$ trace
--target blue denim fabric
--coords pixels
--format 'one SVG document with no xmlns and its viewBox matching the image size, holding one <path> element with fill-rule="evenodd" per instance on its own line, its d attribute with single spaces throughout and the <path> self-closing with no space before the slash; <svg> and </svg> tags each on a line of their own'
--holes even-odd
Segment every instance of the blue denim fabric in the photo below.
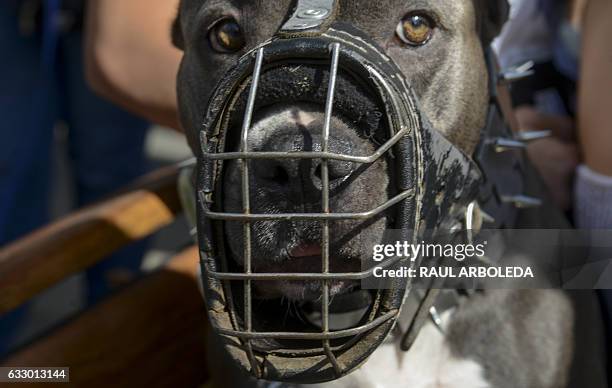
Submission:
<svg viewBox="0 0 612 388">
<path fill-rule="evenodd" d="M 79 31 L 61 34 L 50 27 L 50 23 L 43 23 L 42 33 L 24 37 L 19 30 L 19 7 L 22 2 L 17 0 L 1 0 L 0 5 L 0 128 L 0 247 L 49 222 L 48 210 L 51 181 L 51 152 L 53 128 L 58 119 L 64 121 L 69 127 L 69 156 L 76 183 L 76 194 L 79 206 L 101 199 L 145 173 L 148 167 L 143 151 L 144 139 L 148 123 L 97 97 L 88 87 L 84 79 L 82 37 Z M 87 271 L 89 303 L 95 302 L 110 290 L 104 275 L 107 269 L 120 267 L 138 271 L 145 242 L 125 249 Z M 20 325 L 27 317 L 27 305 L 0 318 L 0 359 L 12 346 Z M 50 20 L 60 0 L 47 0 L 45 18 Z"/>
</svg>

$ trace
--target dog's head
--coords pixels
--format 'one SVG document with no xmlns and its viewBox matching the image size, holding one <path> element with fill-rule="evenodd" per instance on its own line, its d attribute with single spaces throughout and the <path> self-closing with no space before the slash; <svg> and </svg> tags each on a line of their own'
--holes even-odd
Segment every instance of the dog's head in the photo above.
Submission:
<svg viewBox="0 0 612 388">
<path fill-rule="evenodd" d="M 499 30 L 507 15 L 506 0 L 390 0 L 379 2 L 364 0 L 341 0 L 335 21 L 348 24 L 366 34 L 396 63 L 413 90 L 424 115 L 448 140 L 468 155 L 473 152 L 484 124 L 488 103 L 488 78 L 483 49 Z M 173 31 L 174 43 L 185 51 L 177 82 L 181 120 L 192 149 L 197 152 L 203 116 L 216 84 L 243 54 L 271 38 L 292 12 L 293 1 L 241 0 L 183 0 Z M 258 94 L 262 100 L 255 109 L 249 141 L 251 151 L 321 151 L 321 129 L 324 120 L 325 70 L 316 64 L 289 63 L 263 73 Z M 250 177 L 252 213 L 299 213 L 316 212 L 321 209 L 321 161 L 285 160 L 251 161 Z M 320 266 L 321 223 L 302 221 L 259 221 L 252 224 L 253 270 L 257 272 L 319 272 Z M 329 151 L 347 154 L 363 155 L 372 153 L 377 146 L 375 133 L 385 129 L 384 108 L 369 92 L 367 88 L 348 73 L 340 72 L 337 83 L 336 109 L 332 122 Z M 330 211 L 339 213 L 364 212 L 389 199 L 389 182 L 386 162 L 382 159 L 365 170 L 350 162 L 329 161 Z M 388 219 L 383 215 L 367 221 L 339 221 L 330 223 L 332 272 L 347 272 L 359 269 L 359 260 L 367 256 L 373 244 L 379 241 Z M 285 296 L 291 299 L 313 299 L 320 295 L 319 282 L 270 281 L 263 287 L 256 287 L 258 295 L 265 298 Z M 225 168 L 223 201 L 226 212 L 241 212 L 243 204 L 240 193 L 241 181 L 239 162 L 234 160 Z M 232 256 L 239 265 L 243 260 L 243 229 L 241 223 L 227 223 L 226 231 Z M 338 281 L 332 284 L 331 295 L 350 288 L 353 283 Z M 228 146 L 236 150 L 238 143 L 229 141 Z"/>
<path fill-rule="evenodd" d="M 375 2 L 364 0 L 340 0 L 338 20 L 352 25 L 369 35 L 401 68 L 414 89 L 429 120 L 454 143 L 469 153 L 479 138 L 476 129 L 483 124 L 487 97 L 486 85 L 487 75 L 484 63 L 483 50 L 499 32 L 508 15 L 507 0 L 390 0 Z M 181 119 L 193 151 L 198 150 L 198 134 L 202 120 L 202 113 L 217 82 L 236 62 L 241 55 L 272 37 L 290 14 L 294 0 L 269 1 L 261 0 L 182 0 L 177 18 L 172 31 L 173 42 L 185 53 L 178 79 Z"/>
<path fill-rule="evenodd" d="M 326 334 L 330 299 L 357 286 L 355 275 L 389 226 L 417 231 L 442 227 L 441 219 L 454 218 L 474 199 L 480 176 L 469 157 L 475 150 L 489 107 L 489 81 L 484 49 L 499 30 L 508 13 L 506 0 L 390 0 L 379 2 L 360 0 L 278 0 L 182 0 L 173 34 L 176 45 L 185 51 L 177 83 L 182 123 L 193 151 L 198 155 L 198 188 L 201 216 L 198 232 L 205 271 L 204 281 L 211 318 L 227 342 L 229 352 L 243 347 L 234 337 L 259 331 L 289 332 L 296 327 Z M 338 338 L 322 356 L 319 342 L 293 344 L 268 334 L 248 342 L 267 366 L 258 372 L 256 356 L 237 351 L 235 358 L 261 378 L 327 380 L 331 375 L 321 359 L 337 351 L 336 378 L 360 364 L 376 346 L 357 346 L 353 339 Z M 392 326 L 403 300 L 406 284 L 396 282 L 394 291 L 354 292 L 337 298 L 354 298 L 365 293 L 369 308 L 362 310 L 353 332 L 369 337 L 370 345 L 381 342 Z M 321 301 L 321 323 L 300 320 L 290 325 L 275 321 L 279 298 L 299 302 L 300 313 Z M 324 20 L 317 31 L 299 31 L 300 18 L 316 19 L 320 14 Z M 253 296 L 262 312 L 258 321 L 253 318 Z M 247 281 L 217 281 L 221 278 Z M 264 308 L 275 304 L 271 313 Z M 330 9 L 315 7 L 326 3 Z"/>
</svg>

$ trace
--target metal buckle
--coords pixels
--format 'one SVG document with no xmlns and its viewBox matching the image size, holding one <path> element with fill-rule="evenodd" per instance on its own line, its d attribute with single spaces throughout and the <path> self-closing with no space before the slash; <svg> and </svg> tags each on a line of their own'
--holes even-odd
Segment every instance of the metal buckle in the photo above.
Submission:
<svg viewBox="0 0 612 388">
<path fill-rule="evenodd" d="M 334 0 L 299 0 L 296 9 L 291 17 L 283 25 L 280 31 L 282 32 L 301 31 L 316 28 L 321 26 L 325 23 L 327 19 L 331 17 L 334 11 Z"/>
</svg>

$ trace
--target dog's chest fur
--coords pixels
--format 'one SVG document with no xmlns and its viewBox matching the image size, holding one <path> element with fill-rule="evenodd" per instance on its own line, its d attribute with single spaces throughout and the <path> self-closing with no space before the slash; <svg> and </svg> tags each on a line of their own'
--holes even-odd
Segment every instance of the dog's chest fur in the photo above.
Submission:
<svg viewBox="0 0 612 388">
<path fill-rule="evenodd" d="M 482 366 L 472 360 L 458 358 L 452 355 L 449 345 L 440 330 L 431 323 L 427 323 L 420 332 L 409 352 L 402 352 L 399 348 L 399 337 L 385 343 L 378 348 L 363 366 L 351 374 L 338 380 L 318 385 L 309 385 L 303 387 L 316 388 L 432 388 L 491 388 L 490 384 L 485 380 Z M 289 387 L 281 383 L 269 383 L 265 388 L 284 388 Z M 443 316 L 443 327 L 447 326 L 452 316 L 450 311 Z"/>
</svg>

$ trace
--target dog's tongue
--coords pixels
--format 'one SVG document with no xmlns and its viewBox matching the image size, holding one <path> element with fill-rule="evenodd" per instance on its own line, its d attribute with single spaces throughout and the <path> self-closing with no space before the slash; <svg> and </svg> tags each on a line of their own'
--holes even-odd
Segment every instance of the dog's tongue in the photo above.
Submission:
<svg viewBox="0 0 612 388">
<path fill-rule="evenodd" d="M 322 252 L 321 250 L 321 246 L 316 244 L 303 244 L 291 250 L 290 255 L 295 258 L 306 257 L 317 256 L 321 256 Z"/>
</svg>

